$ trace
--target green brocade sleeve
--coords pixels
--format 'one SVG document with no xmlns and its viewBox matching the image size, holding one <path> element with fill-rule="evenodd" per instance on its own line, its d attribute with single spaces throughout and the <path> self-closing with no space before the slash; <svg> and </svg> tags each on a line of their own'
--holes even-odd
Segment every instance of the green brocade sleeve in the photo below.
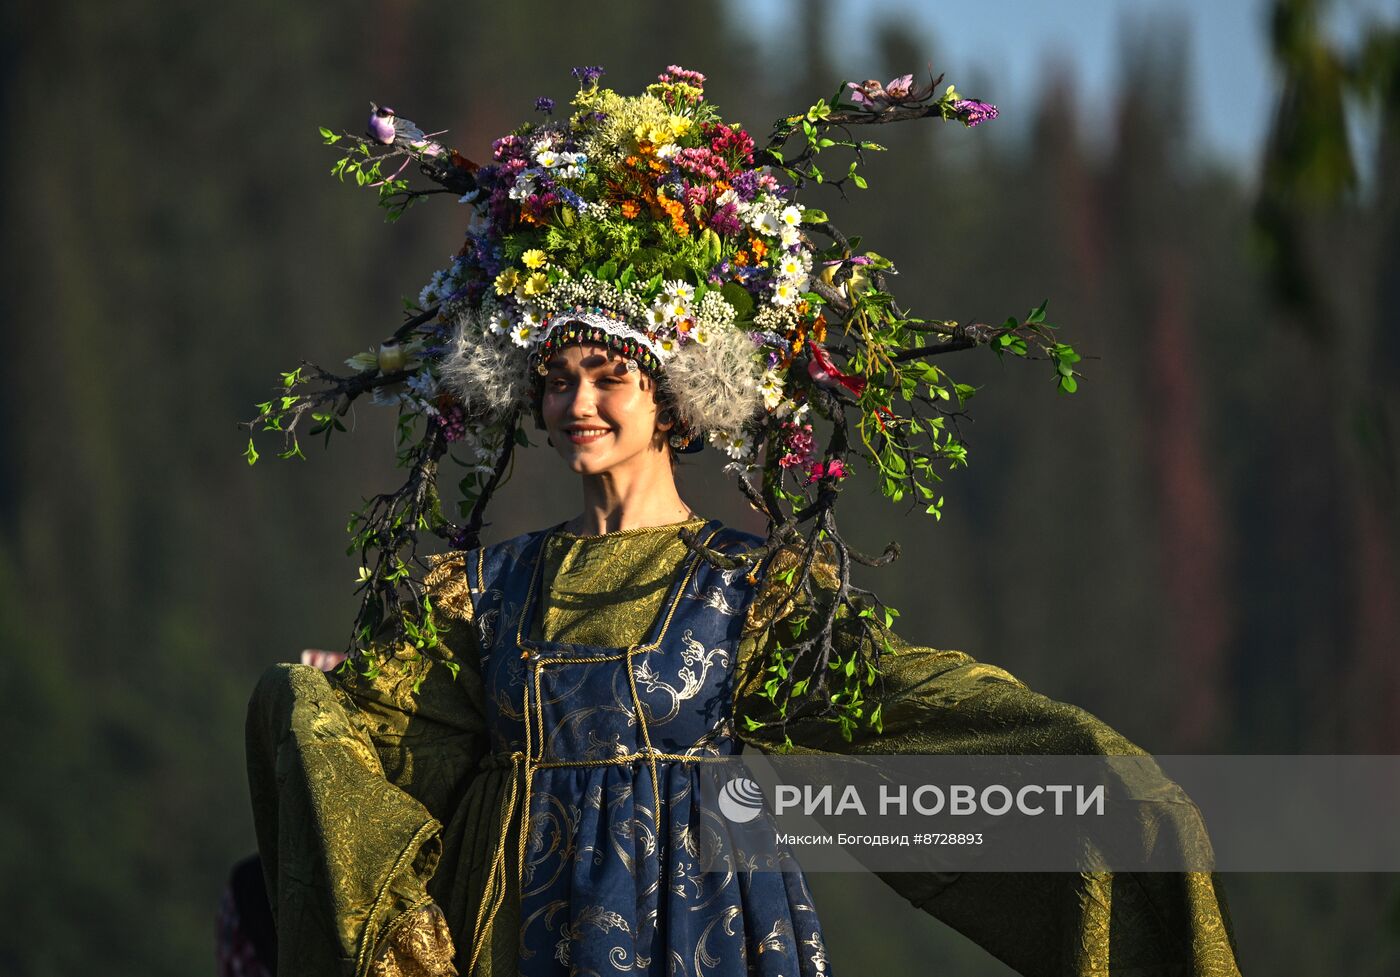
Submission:
<svg viewBox="0 0 1400 977">
<path fill-rule="evenodd" d="M 440 557 L 427 582 L 447 630 L 442 655 L 460 665 L 456 678 L 448 667 L 406 654 L 390 655 L 373 678 L 345 669 L 328 675 L 308 666 L 280 663 L 263 675 L 250 701 L 247 730 L 249 775 L 256 831 L 278 929 L 278 973 L 306 975 L 397 973 L 394 954 L 410 954 L 423 969 L 403 972 L 450 974 L 453 949 L 446 923 L 426 888 L 444 854 L 443 830 L 474 777 L 487 744 L 483 691 L 464 583 L 457 553 Z"/>
<path fill-rule="evenodd" d="M 875 872 L 885 883 L 916 906 L 967 936 L 1020 973 L 1032 977 L 1065 977 L 1090 974 L 1219 977 L 1239 974 L 1227 908 L 1214 873 L 1046 873 L 966 872 L 958 874 Z M 781 584 L 765 583 L 750 609 L 735 688 L 735 733 L 754 747 L 773 754 L 969 754 L 992 755 L 1051 754 L 1140 755 L 1143 751 L 1086 710 L 1039 695 L 1003 669 L 977 661 L 963 652 L 911 645 L 887 630 L 892 652 L 883 656 L 882 675 L 866 693 L 870 708 L 882 705 L 883 732 L 861 727 L 847 741 L 834 721 L 810 718 L 779 723 L 773 704 L 761 694 L 768 652 L 794 642 L 785 622 L 811 609 L 792 601 Z M 838 619 L 834 640 L 838 648 L 851 649 L 861 638 L 857 625 L 845 616 Z M 828 572 L 821 581 L 828 589 L 836 583 Z"/>
</svg>

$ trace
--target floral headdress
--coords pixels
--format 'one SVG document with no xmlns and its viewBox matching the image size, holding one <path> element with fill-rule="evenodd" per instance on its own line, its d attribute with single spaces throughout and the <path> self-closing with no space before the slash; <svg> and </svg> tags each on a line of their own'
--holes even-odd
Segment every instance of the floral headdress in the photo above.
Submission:
<svg viewBox="0 0 1400 977">
<path fill-rule="evenodd" d="M 892 263 L 835 228 L 825 213 L 797 200 L 813 184 L 865 189 L 858 164 L 881 145 L 851 136 L 855 125 L 934 117 L 974 126 L 997 115 L 995 107 L 912 77 L 848 84 L 801 114 L 780 118 L 763 148 L 704 99 L 704 75 L 671 65 L 642 95 L 626 96 L 599 86 L 602 68 L 574 68 L 579 87 L 568 118 L 555 118 L 553 99 L 535 101 L 542 117 L 493 142 L 491 163 L 477 165 L 385 107 L 373 105 L 367 137 L 320 130 L 327 143 L 351 147 L 332 172 L 376 188 L 391 221 L 429 194 L 452 192 L 466 208 L 466 238 L 450 266 L 435 272 L 392 337 L 349 360 L 352 376 L 333 375 L 308 363 L 284 375 L 280 396 L 261 405 L 249 427 L 283 432 L 283 457 L 301 454 L 296 428 L 305 415 L 328 441 L 353 399 L 367 392 L 400 411 L 400 462 L 411 474 L 400 490 L 371 499 L 350 524 L 362 561 L 362 605 L 350 644 L 352 655 L 387 643 L 432 650 L 438 639 L 430 601 L 410 568 L 422 529 L 465 549 L 477 544 L 486 504 L 506 476 L 515 447 L 530 444 L 521 417 L 538 411 L 541 376 L 550 353 L 571 343 L 600 342 L 652 376 L 677 422 L 670 444 L 680 451 L 716 446 L 747 499 L 769 519 L 767 544 L 739 557 L 708 551 L 693 537 L 687 543 L 721 566 L 747 565 L 754 580 L 780 558 L 794 590 L 813 595 L 813 568 L 824 562 L 836 576 L 836 596 L 799 645 L 777 652 L 770 690 L 783 715 L 799 699 L 814 701 L 845 729 L 881 718 L 863 711 L 861 687 L 875 680 L 884 624 L 897 612 L 849 582 L 850 562 L 879 566 L 898 555 L 895 543 L 873 557 L 847 546 L 835 524 L 834 507 L 854 458 L 863 458 L 890 500 L 911 499 L 941 517 L 938 467 L 966 462 L 956 423 L 974 388 L 953 382 L 930 358 L 974 345 L 1053 362 L 1058 389 L 1073 393 L 1078 355 L 1054 338 L 1042 307 L 998 325 L 912 318 L 887 290 Z M 438 492 L 438 462 L 450 449 L 462 464 L 460 525 L 443 515 Z M 869 639 L 850 660 L 834 660 L 830 624 L 843 609 L 863 622 Z M 837 150 L 852 154 L 848 168 L 822 172 L 816 158 Z M 413 189 L 402 174 L 410 162 L 440 189 Z"/>
</svg>

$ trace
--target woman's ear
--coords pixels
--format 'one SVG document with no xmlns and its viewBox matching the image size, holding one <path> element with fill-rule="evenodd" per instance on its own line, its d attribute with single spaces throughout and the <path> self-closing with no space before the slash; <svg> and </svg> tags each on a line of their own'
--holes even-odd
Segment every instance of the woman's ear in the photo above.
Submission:
<svg viewBox="0 0 1400 977">
<path fill-rule="evenodd" d="M 675 425 L 674 411 L 668 407 L 660 410 L 657 415 L 657 427 L 660 431 L 669 432 Z"/>
</svg>

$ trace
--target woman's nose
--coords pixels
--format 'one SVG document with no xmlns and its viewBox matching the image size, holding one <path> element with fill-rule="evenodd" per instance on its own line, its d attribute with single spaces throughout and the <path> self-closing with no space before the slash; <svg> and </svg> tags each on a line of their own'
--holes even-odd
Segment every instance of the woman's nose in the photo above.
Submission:
<svg viewBox="0 0 1400 977">
<path fill-rule="evenodd" d="M 582 380 L 575 386 L 569 409 L 569 415 L 576 417 L 584 417 L 593 415 L 596 411 L 596 391 L 591 383 Z"/>
</svg>

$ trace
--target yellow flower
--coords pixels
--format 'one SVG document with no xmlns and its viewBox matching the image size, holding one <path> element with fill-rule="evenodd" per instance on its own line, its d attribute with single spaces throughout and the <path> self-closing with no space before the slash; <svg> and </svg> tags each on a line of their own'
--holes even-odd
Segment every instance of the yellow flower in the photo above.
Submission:
<svg viewBox="0 0 1400 977">
<path fill-rule="evenodd" d="M 692 120 L 686 117 L 677 115 L 672 115 L 669 120 L 671 141 L 677 140 L 685 135 L 690 129 L 692 125 Z"/>
<path fill-rule="evenodd" d="M 540 295 L 547 291 L 549 287 L 548 279 L 546 275 L 539 272 L 535 272 L 527 277 L 524 282 L 524 293 L 528 296 L 533 296 Z"/>
<path fill-rule="evenodd" d="M 547 256 L 541 249 L 529 249 L 522 256 L 522 261 L 526 267 L 532 270 L 537 270 L 543 267 L 547 262 Z"/>
<path fill-rule="evenodd" d="M 514 291 L 519 282 L 519 274 L 516 269 L 512 268 L 504 271 L 497 276 L 495 280 L 495 289 L 498 295 L 507 295 Z"/>
</svg>

